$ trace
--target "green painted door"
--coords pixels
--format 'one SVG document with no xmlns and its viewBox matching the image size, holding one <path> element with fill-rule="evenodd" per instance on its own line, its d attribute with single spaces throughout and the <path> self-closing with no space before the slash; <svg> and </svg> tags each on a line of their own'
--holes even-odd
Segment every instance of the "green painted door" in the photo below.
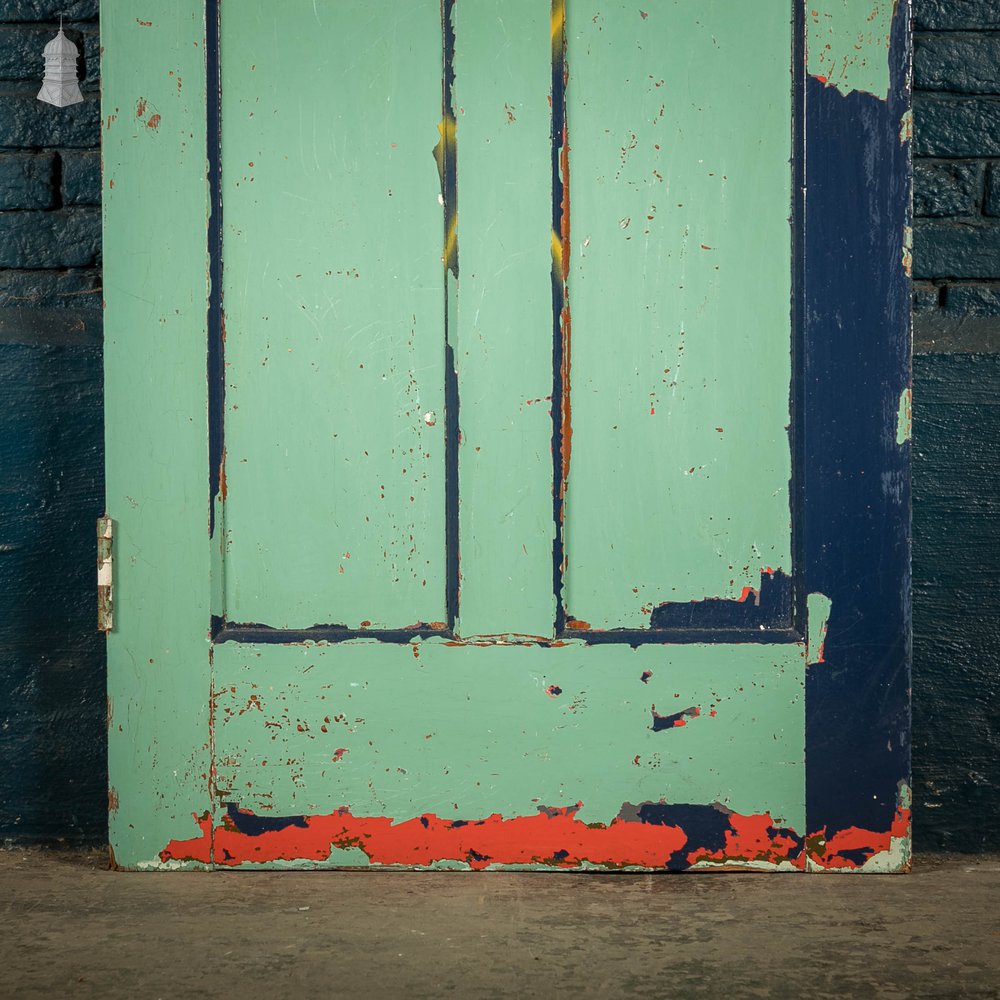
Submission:
<svg viewBox="0 0 1000 1000">
<path fill-rule="evenodd" d="M 790 1 L 578 5 L 514 0 L 409 1 L 389 9 L 356 0 L 223 3 L 204 5 L 163 0 L 147 21 L 105 10 L 105 156 L 108 280 L 109 512 L 115 520 L 117 625 L 109 640 L 113 849 L 122 867 L 385 866 L 452 868 L 802 868 L 805 827 L 804 688 L 807 661 L 822 657 L 799 609 L 791 512 L 793 11 Z M 821 594 L 808 605 L 816 636 L 826 611 Z M 155 234 L 156 258 L 141 248 Z"/>
</svg>

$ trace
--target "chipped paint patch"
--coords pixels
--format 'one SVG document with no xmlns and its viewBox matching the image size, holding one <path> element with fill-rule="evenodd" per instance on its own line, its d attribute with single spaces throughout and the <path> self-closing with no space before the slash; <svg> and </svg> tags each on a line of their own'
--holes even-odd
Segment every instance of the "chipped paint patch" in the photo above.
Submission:
<svg viewBox="0 0 1000 1000">
<path fill-rule="evenodd" d="M 807 10 L 807 66 L 809 74 L 827 86 L 835 88 L 845 96 L 855 91 L 871 94 L 881 100 L 887 100 L 890 83 L 889 50 L 892 22 L 896 7 L 896 0 L 827 0 Z"/>
<path fill-rule="evenodd" d="M 912 109 L 907 109 L 900 118 L 900 131 L 899 140 L 901 145 L 905 144 L 913 141 L 914 127 L 914 121 Z"/>
<path fill-rule="evenodd" d="M 884 833 L 852 827 L 839 831 L 828 837 L 825 830 L 806 838 L 806 871 L 820 873 L 874 874 L 909 872 L 912 858 L 911 841 L 912 797 L 908 782 L 900 781 L 898 788 L 896 810 L 890 829 Z"/>
<path fill-rule="evenodd" d="M 832 602 L 829 597 L 821 593 L 810 593 L 807 597 L 807 620 L 806 661 L 807 665 L 824 663 L 824 652 L 830 614 L 832 609 Z"/>
<path fill-rule="evenodd" d="M 651 708 L 652 719 L 651 730 L 657 732 L 685 726 L 690 720 L 698 717 L 702 714 L 700 706 L 691 706 L 675 713 L 664 715 L 657 713 L 654 704 Z"/>
<path fill-rule="evenodd" d="M 913 237 L 913 231 L 912 227 L 907 225 L 903 229 L 902 265 L 905 273 L 908 278 L 912 278 L 912 259 Z"/>
<path fill-rule="evenodd" d="M 769 814 L 739 815 L 720 805 L 623 804 L 620 814 L 609 823 L 583 823 L 576 815 L 583 804 L 569 807 L 538 807 L 536 815 L 505 817 L 496 813 L 479 820 L 446 820 L 430 813 L 399 822 L 389 817 L 360 817 L 345 808 L 325 816 L 261 817 L 230 803 L 220 825 L 213 828 L 210 816 L 195 817 L 201 835 L 187 841 L 172 841 L 161 853 L 158 867 L 208 863 L 214 841 L 214 861 L 219 866 L 264 865 L 279 867 L 292 861 L 337 867 L 401 866 L 410 869 L 594 869 L 637 870 L 727 866 L 802 870 L 804 863 L 804 841 L 797 833 L 776 823 Z"/>
<path fill-rule="evenodd" d="M 896 429 L 896 445 L 902 445 L 911 440 L 912 432 L 912 389 L 908 387 L 901 392 L 898 407 Z"/>
</svg>

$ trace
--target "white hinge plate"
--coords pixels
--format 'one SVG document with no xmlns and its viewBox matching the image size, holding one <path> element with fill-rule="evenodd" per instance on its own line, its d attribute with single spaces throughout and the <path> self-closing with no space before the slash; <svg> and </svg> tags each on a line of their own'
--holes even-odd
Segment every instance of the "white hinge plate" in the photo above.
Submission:
<svg viewBox="0 0 1000 1000">
<path fill-rule="evenodd" d="M 109 516 L 105 515 L 97 519 L 97 612 L 98 630 L 107 633 L 113 630 L 113 564 L 112 560 L 113 522 Z"/>
</svg>

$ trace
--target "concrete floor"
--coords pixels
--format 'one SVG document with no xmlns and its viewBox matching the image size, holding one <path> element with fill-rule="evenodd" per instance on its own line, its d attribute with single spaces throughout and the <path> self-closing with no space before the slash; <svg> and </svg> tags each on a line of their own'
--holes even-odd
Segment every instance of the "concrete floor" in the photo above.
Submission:
<svg viewBox="0 0 1000 1000">
<path fill-rule="evenodd" d="M 11 849 L 0 851 L 0 997 L 200 998 L 503 997 L 738 997 L 821 998 L 1000 997 L 1000 856 L 955 856 L 918 859 L 912 876 L 822 876 L 713 874 L 668 876 L 464 873 L 119 873 L 108 871 L 103 854 Z"/>
</svg>

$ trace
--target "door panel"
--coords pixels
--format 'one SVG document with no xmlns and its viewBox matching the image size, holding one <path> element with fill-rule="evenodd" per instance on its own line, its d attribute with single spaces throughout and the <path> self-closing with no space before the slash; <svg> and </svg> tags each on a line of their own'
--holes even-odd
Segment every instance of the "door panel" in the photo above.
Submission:
<svg viewBox="0 0 1000 1000">
<path fill-rule="evenodd" d="M 433 156 L 441 103 L 441 24 L 437 0 L 409 2 L 386 32 L 383 13 L 368 3 L 244 4 L 220 18 L 221 97 L 222 273 L 225 334 L 224 519 L 225 618 L 230 621 L 299 629 L 321 624 L 396 628 L 445 620 L 444 281 L 440 260 L 443 211 Z"/>
<path fill-rule="evenodd" d="M 436 638 L 397 646 L 360 639 L 324 647 L 258 647 L 226 642 L 216 647 L 215 666 L 220 683 L 215 703 L 218 797 L 244 811 L 225 825 L 233 834 L 262 822 L 276 835 L 269 846 L 249 836 L 230 842 L 221 863 L 266 860 L 283 838 L 302 836 L 313 864 L 418 864 L 436 867 L 501 867 L 515 859 L 541 868 L 647 864 L 649 844 L 635 820 L 642 810 L 659 816 L 663 838 L 657 864 L 678 868 L 719 862 L 711 855 L 726 846 L 665 805 L 705 803 L 704 815 L 732 832 L 731 862 L 749 853 L 751 841 L 739 843 L 741 825 L 759 828 L 754 850 L 766 864 L 795 866 L 795 836 L 804 821 L 803 722 L 804 649 L 800 646 L 587 646 L 577 641 L 562 647 L 456 645 Z M 556 825 L 551 853 L 500 832 L 519 818 L 550 819 L 572 817 L 574 835 Z M 376 817 L 390 817 L 394 825 L 417 817 L 405 850 L 368 827 Z M 482 825 L 458 854 L 447 853 L 463 825 Z M 184 858 L 195 846 L 185 842 L 169 847 L 170 858 Z M 677 826 L 691 827 L 673 854 L 669 840 Z"/>
<path fill-rule="evenodd" d="M 567 566 L 563 595 L 567 617 L 595 629 L 649 628 L 654 608 L 665 603 L 740 598 L 746 587 L 758 592 L 764 571 L 791 574 L 789 399 L 790 395 L 792 10 L 786 0 L 768 0 L 736 12 L 729 3 L 672 4 L 642 17 L 629 2 L 603 4 L 595 17 L 572 7 L 568 24 L 569 81 L 566 90 L 571 172 L 572 257 L 568 292 L 572 325 L 570 380 L 572 434 L 564 515 Z"/>
</svg>

